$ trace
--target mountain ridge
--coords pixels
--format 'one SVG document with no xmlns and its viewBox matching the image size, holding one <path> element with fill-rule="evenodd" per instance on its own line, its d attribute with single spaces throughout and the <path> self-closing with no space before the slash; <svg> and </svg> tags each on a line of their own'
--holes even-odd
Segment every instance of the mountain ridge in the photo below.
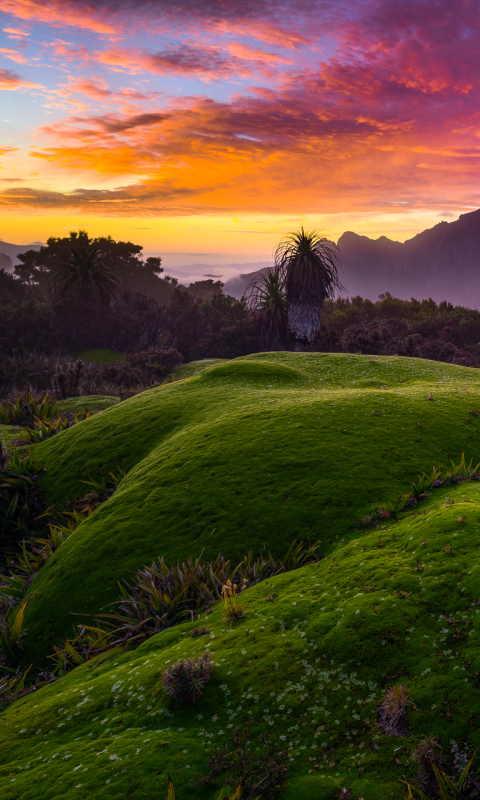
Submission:
<svg viewBox="0 0 480 800">
<path fill-rule="evenodd" d="M 456 305 L 479 307 L 480 301 L 480 272 L 477 267 L 479 261 L 480 243 L 480 209 L 459 216 L 458 220 L 451 222 L 442 221 L 432 228 L 423 231 L 403 243 L 395 241 L 384 236 L 374 240 L 347 230 L 338 240 L 342 263 L 342 280 L 349 296 L 360 295 L 373 301 L 382 292 L 388 292 L 402 299 L 431 297 L 437 302 L 446 300 Z"/>
</svg>

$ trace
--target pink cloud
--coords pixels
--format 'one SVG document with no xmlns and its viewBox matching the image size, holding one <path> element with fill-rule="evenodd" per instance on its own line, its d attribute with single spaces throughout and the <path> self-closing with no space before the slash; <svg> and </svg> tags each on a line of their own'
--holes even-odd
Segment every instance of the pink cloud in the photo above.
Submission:
<svg viewBox="0 0 480 800">
<path fill-rule="evenodd" d="M 43 88 L 41 85 L 25 80 L 16 73 L 12 71 L 3 69 L 0 68 L 0 89 L 9 90 L 15 90 L 19 88 Z"/>
<path fill-rule="evenodd" d="M 0 48 L 0 52 L 8 59 L 17 63 L 27 63 L 27 59 L 25 58 L 15 50 L 7 48 Z"/>
</svg>

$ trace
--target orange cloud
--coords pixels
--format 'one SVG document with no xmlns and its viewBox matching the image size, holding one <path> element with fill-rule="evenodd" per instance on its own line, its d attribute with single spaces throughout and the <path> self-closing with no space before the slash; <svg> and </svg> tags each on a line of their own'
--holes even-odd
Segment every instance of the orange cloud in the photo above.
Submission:
<svg viewBox="0 0 480 800">
<path fill-rule="evenodd" d="M 0 68 L 0 89 L 9 90 L 15 90 L 19 88 L 43 88 L 40 84 L 36 84 L 23 79 L 16 73 L 12 71 L 3 69 Z"/>
<path fill-rule="evenodd" d="M 85 5 L 65 2 L 61 0 L 42 0 L 38 2 L 34 0 L 0 0 L 0 8 L 5 14 L 9 14 L 20 19 L 38 21 L 61 27 L 68 25 L 77 28 L 91 30 L 102 34 L 115 34 L 115 28 L 107 24 L 95 10 Z"/>
</svg>

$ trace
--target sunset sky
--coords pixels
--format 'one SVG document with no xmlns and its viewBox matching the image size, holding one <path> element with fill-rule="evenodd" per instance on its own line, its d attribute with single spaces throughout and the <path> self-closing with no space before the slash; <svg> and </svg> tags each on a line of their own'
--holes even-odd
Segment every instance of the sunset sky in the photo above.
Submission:
<svg viewBox="0 0 480 800">
<path fill-rule="evenodd" d="M 199 260 L 248 261 L 268 259 L 279 236 L 302 223 L 327 229 L 336 237 L 346 230 L 403 240 L 428 227 L 480 206 L 480 19 L 478 1 L 454 0 L 172 0 L 0 0 L 1 38 L 0 240 L 22 243 L 64 235 L 73 227 L 86 227 L 93 235 L 106 234 L 144 244 L 145 251 L 177 255 L 176 263 Z"/>
</svg>

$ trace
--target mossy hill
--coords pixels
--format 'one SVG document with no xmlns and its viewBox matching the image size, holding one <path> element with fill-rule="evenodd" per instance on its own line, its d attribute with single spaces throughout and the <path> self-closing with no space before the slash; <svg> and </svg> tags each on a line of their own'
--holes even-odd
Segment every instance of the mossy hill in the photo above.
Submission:
<svg viewBox="0 0 480 800">
<path fill-rule="evenodd" d="M 91 798 L 116 800 L 166 797 L 168 773 L 173 777 L 177 800 L 217 800 L 221 788 L 189 788 L 193 773 L 206 774 L 208 748 L 228 737 L 234 728 L 253 720 L 250 745 L 254 756 L 259 733 L 267 732 L 287 750 L 291 774 L 283 800 L 333 800 L 342 786 L 367 800 L 401 800 L 400 777 L 411 778 L 416 769 L 409 757 L 422 735 L 437 735 L 447 756 L 454 741 L 473 750 L 480 745 L 479 629 L 480 606 L 474 604 L 480 581 L 480 485 L 470 484 L 433 491 L 428 500 L 395 524 L 355 534 L 320 562 L 253 587 L 242 595 L 248 616 L 231 628 L 222 621 L 222 607 L 214 606 L 211 614 L 156 635 L 134 651 L 75 669 L 71 674 L 8 707 L 1 716 L 0 789 L 2 800 L 33 800 Z M 167 700 L 159 680 L 163 669 L 177 659 L 210 652 L 216 666 L 200 703 L 187 709 Z M 385 688 L 400 681 L 407 687 L 410 701 L 407 712 L 408 737 L 385 736 L 376 726 L 377 710 Z M 192 639 L 188 633 L 196 624 L 208 625 L 209 633 Z"/>
<path fill-rule="evenodd" d="M 40 571 L 31 585 L 31 598 L 26 615 L 31 660 L 43 664 L 51 642 L 72 634 L 73 625 L 118 598 L 117 582 L 161 554 L 169 561 L 203 554 L 207 560 L 220 552 L 235 561 L 251 548 L 257 554 L 264 548 L 281 557 L 293 539 L 322 540 L 322 554 L 331 553 L 373 506 L 394 499 L 409 488 L 415 476 L 439 462 L 458 461 L 464 451 L 467 461 L 478 456 L 480 436 L 477 418 L 468 411 L 480 406 L 480 374 L 475 370 L 446 364 L 398 357 L 371 358 L 363 356 L 283 353 L 258 355 L 206 367 L 193 377 L 156 388 L 107 409 L 34 448 L 35 457 L 47 467 L 45 485 L 48 501 L 59 506 L 86 493 L 85 478 L 104 478 L 110 470 L 124 469 L 127 474 L 114 495 L 88 518 Z"/>
</svg>

